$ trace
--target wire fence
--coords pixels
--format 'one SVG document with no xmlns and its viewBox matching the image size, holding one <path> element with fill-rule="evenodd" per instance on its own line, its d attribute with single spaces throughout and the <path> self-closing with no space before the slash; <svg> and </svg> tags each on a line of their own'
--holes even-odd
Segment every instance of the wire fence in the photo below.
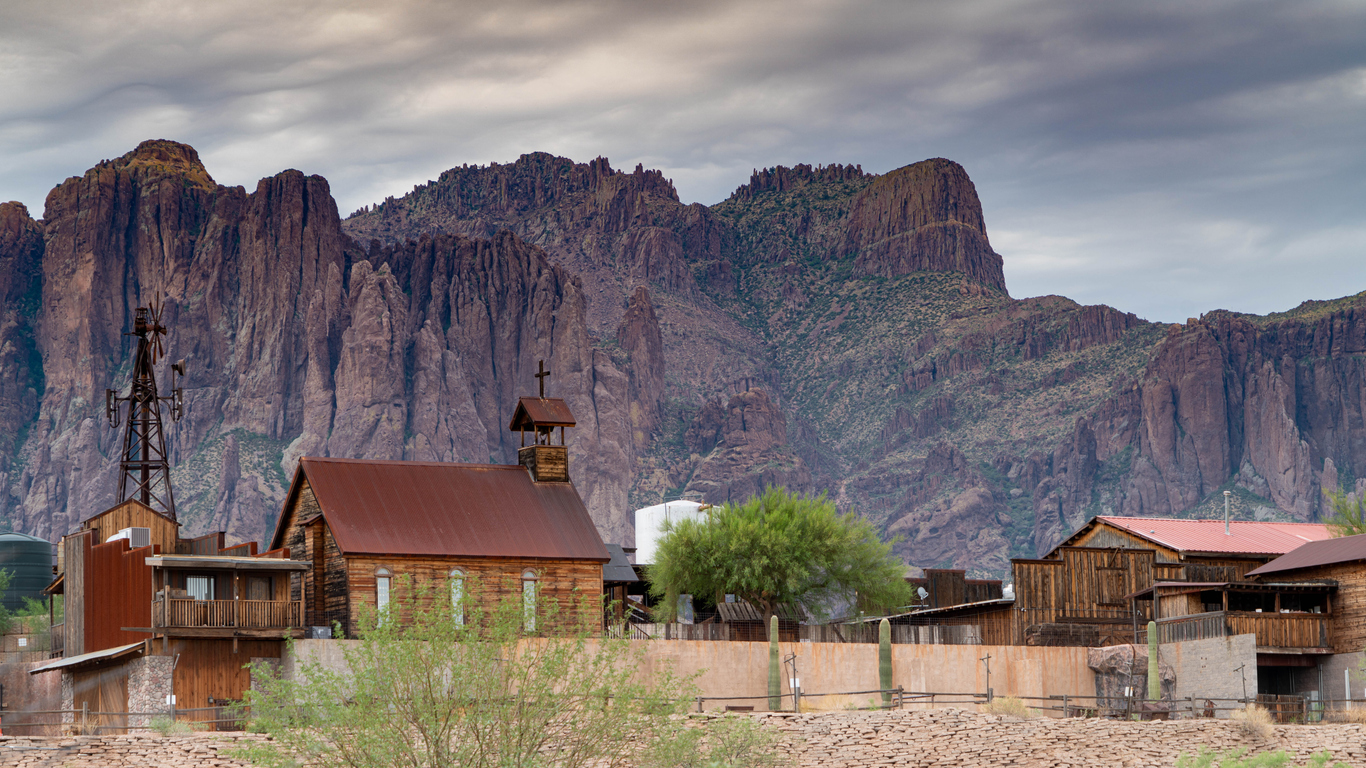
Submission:
<svg viewBox="0 0 1366 768">
<path fill-rule="evenodd" d="M 824 692 L 789 690 L 777 696 L 777 708 L 770 707 L 772 695 L 725 696 L 698 696 L 691 700 L 697 711 L 813 712 L 928 709 L 954 707 L 1061 718 L 1094 718 L 1132 720 L 1167 720 L 1229 717 L 1233 712 L 1255 704 L 1267 709 L 1275 722 L 1283 724 L 1307 724 L 1336 721 L 1366 722 L 1366 699 L 1320 699 L 1295 695 L 1258 695 L 1239 698 L 1191 696 L 1153 701 L 1135 697 L 1069 695 L 998 697 L 993 692 L 911 691 L 901 688 Z M 142 730 L 171 731 L 176 728 L 203 731 L 236 731 L 246 729 L 251 721 L 250 707 L 244 703 L 225 701 L 216 706 L 143 712 L 95 711 L 85 707 L 78 709 L 0 712 L 0 728 L 10 736 L 106 735 Z M 1017 699 L 1019 703 L 1001 701 L 1005 698 Z M 853 697 L 865 697 L 862 704 Z"/>
</svg>

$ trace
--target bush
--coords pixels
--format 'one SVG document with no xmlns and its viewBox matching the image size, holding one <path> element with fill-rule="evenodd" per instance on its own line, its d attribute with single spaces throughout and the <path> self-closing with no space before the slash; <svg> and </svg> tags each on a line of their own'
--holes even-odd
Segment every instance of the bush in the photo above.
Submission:
<svg viewBox="0 0 1366 768">
<path fill-rule="evenodd" d="M 1025 718 L 1033 717 L 1036 713 L 1029 709 L 1020 698 L 1008 696 L 1000 696 L 983 706 L 983 711 L 989 714 Z"/>
<path fill-rule="evenodd" d="M 1270 740 L 1275 734 L 1271 715 L 1268 710 L 1255 704 L 1250 704 L 1242 709 L 1233 711 L 1231 718 L 1238 723 L 1241 731 L 1246 734 L 1264 740 Z"/>
<path fill-rule="evenodd" d="M 160 715 L 155 717 L 149 722 L 148 727 L 162 736 L 171 736 L 186 735 L 192 733 L 194 729 L 188 724 L 164 715 Z"/>
<path fill-rule="evenodd" d="M 1221 753 L 1217 753 L 1206 748 L 1196 756 L 1183 755 L 1177 760 L 1176 768 L 1290 768 L 1292 756 L 1287 751 L 1263 752 L 1246 758 L 1247 748 L 1241 748 Z M 1339 762 L 1329 765 L 1331 754 L 1325 751 L 1312 756 L 1306 768 L 1349 768 L 1346 763 Z"/>
<path fill-rule="evenodd" d="M 640 763 L 641 768 L 780 768 L 789 764 L 790 760 L 779 751 L 781 736 L 775 731 L 765 727 L 752 716 L 730 713 L 705 717 L 691 716 L 689 727 L 674 730 L 655 740 L 648 748 Z"/>
</svg>

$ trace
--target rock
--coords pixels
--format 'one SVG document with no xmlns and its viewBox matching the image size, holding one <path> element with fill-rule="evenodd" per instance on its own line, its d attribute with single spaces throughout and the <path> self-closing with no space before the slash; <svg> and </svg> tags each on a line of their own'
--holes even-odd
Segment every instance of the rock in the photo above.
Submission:
<svg viewBox="0 0 1366 768">
<path fill-rule="evenodd" d="M 651 435 L 659 426 L 665 397 L 665 361 L 659 324 L 647 288 L 638 286 L 632 296 L 616 333 L 617 343 L 628 356 L 629 395 L 631 406 L 631 429 L 637 451 L 645 451 Z"/>
</svg>

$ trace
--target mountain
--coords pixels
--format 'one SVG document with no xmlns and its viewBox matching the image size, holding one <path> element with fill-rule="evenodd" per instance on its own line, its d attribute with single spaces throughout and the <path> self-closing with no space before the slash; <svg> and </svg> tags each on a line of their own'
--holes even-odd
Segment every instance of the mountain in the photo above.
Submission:
<svg viewBox="0 0 1366 768">
<path fill-rule="evenodd" d="M 272 523 L 294 465 L 302 455 L 506 462 L 515 460 L 515 441 L 504 426 L 516 396 L 531 391 L 539 358 L 552 370 L 547 393 L 567 398 L 580 423 L 571 440 L 571 474 L 607 540 L 631 542 L 630 509 L 681 495 L 717 502 L 741 499 L 773 482 L 829 497 L 880 525 L 910 564 L 1001 573 L 1009 558 L 1042 553 L 1091 514 L 1190 515 L 1212 512 L 1229 488 L 1237 515 L 1312 520 L 1322 509 L 1321 489 L 1356 488 L 1366 460 L 1362 351 L 1366 346 L 1365 294 L 1262 317 L 1217 311 L 1172 327 L 1059 297 L 1011 298 L 972 182 L 959 164 L 934 158 L 879 176 L 845 165 L 765 168 L 717 206 L 685 205 L 661 173 L 531 153 L 510 164 L 454 168 L 429 183 L 341 219 L 323 178 L 285 170 L 252 190 L 217 185 L 189 146 L 153 140 L 54 188 L 40 222 L 17 203 L 0 205 L 0 436 L 0 515 L 13 528 L 55 538 L 113 500 L 115 433 L 104 422 L 102 389 L 127 387 L 133 348 L 123 333 L 136 306 L 160 292 L 168 298 L 169 360 L 187 358 L 186 418 L 169 429 L 178 510 L 192 533 L 224 527 L 237 539 L 260 538 Z"/>
</svg>

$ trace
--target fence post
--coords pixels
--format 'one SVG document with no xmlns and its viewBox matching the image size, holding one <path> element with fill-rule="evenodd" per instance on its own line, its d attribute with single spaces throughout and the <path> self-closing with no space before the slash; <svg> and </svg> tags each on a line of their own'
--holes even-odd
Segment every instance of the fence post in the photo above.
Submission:
<svg viewBox="0 0 1366 768">
<path fill-rule="evenodd" d="M 900 709 L 904 708 L 904 686 L 897 686 L 897 708 Z"/>
<path fill-rule="evenodd" d="M 82 712 L 81 717 L 81 734 L 88 734 L 88 702 L 82 702 L 81 708 Z"/>
<path fill-rule="evenodd" d="M 1070 717 L 1070 705 L 1069 703 L 1070 699 L 1068 694 L 1063 694 L 1063 718 L 1067 718 Z"/>
<path fill-rule="evenodd" d="M 696 697 L 697 705 L 697 711 L 702 714 L 703 710 L 703 697 L 700 696 Z"/>
</svg>

